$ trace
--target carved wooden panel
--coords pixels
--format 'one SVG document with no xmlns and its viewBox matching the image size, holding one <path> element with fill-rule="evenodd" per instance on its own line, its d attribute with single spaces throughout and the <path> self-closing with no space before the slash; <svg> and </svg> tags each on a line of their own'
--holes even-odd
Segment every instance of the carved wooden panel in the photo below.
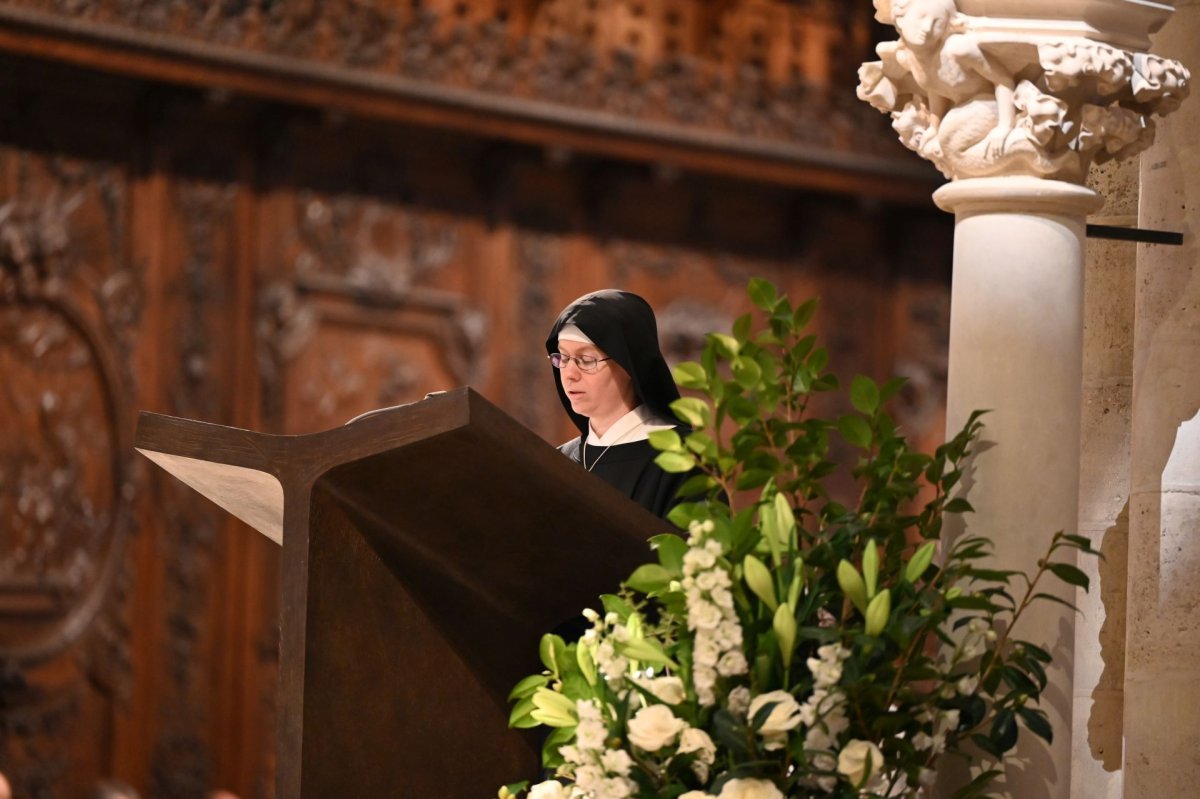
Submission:
<svg viewBox="0 0 1200 799">
<path fill-rule="evenodd" d="M 130 419 L 135 379 L 130 367 L 131 346 L 142 305 L 142 278 L 125 254 L 127 180 L 119 166 L 5 147 L 0 148 L 0 375 L 0 501 L 0 658 L 6 664 L 0 688 L 0 732 L 6 753 L 5 769 L 19 796 L 51 796 L 63 786 L 83 787 L 72 775 L 103 761 L 103 740 L 79 740 L 79 731 L 106 725 L 128 697 L 132 668 L 124 603 L 131 576 L 127 552 L 133 532 Z"/>
<path fill-rule="evenodd" d="M 871 6 L 827 0 L 741 0 L 701 3 L 690 0 L 490 0 L 467 3 L 456 0 L 394 1 L 333 0 L 283 3 L 255 0 L 214 4 L 193 0 L 15 0 L 17 20 L 33 19 L 49 30 L 68 22 L 94 32 L 98 40 L 124 44 L 127 39 L 162 44 L 205 57 L 196 44 L 211 45 L 215 61 L 236 60 L 240 52 L 280 57 L 279 70 L 291 62 L 319 63 L 377 76 L 402 76 L 430 85 L 533 100 L 691 129 L 728 132 L 783 143 L 801 142 L 843 151 L 895 157 L 899 152 L 889 130 L 845 89 L 869 47 Z"/>
</svg>

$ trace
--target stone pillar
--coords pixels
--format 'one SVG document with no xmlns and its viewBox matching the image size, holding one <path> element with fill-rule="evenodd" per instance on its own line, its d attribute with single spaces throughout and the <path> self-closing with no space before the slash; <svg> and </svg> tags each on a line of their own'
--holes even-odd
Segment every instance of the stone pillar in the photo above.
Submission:
<svg viewBox="0 0 1200 799">
<path fill-rule="evenodd" d="M 1101 204 L 1096 193 L 1071 183 L 1024 177 L 971 179 L 950 183 L 934 193 L 935 202 L 956 216 L 947 407 L 948 430 L 959 430 L 974 409 L 988 408 L 983 438 L 973 461 L 969 496 L 976 512 L 966 521 L 969 531 L 995 540 L 997 567 L 1032 570 L 1056 530 L 1077 530 L 1082 354 L 1084 219 Z M 1056 659 L 1041 703 L 1055 731 L 1055 742 L 1047 748 L 1040 740 L 1024 735 L 1014 758 L 1034 763 L 1009 772 L 1003 786 L 1014 798 L 1068 797 L 1071 747 L 1071 668 L 1074 639 L 1070 610 L 1049 603 L 1022 619 L 1019 637 L 1042 644 Z M 1074 602 L 1074 589 L 1052 580 L 1045 588 L 1068 602 Z"/>
<path fill-rule="evenodd" d="M 1175 110 L 1186 93 L 1190 75 L 1180 63 L 1144 52 L 1149 34 L 1162 25 L 1172 9 L 1168 3 L 1104 0 L 1039 4 L 1018 0 L 875 0 L 878 20 L 895 26 L 901 38 L 878 45 L 879 60 L 862 66 L 858 96 L 889 115 L 902 143 L 936 165 L 953 182 L 934 193 L 939 206 L 956 214 L 947 412 L 948 431 L 956 432 L 972 409 L 987 408 L 984 445 L 977 447 L 969 496 L 977 512 L 966 521 L 971 531 L 992 538 L 1001 564 L 1030 570 L 1056 530 L 1078 531 L 1084 227 L 1086 214 L 1102 205 L 1097 195 L 1082 185 L 1092 163 L 1136 155 L 1154 141 L 1154 115 Z M 1071 792 L 1074 616 L 1045 603 L 1018 634 L 1051 650 L 1057 658 L 1041 702 L 1055 730 L 1053 746 L 1026 735 L 1006 764 L 1004 790 L 1020 799 L 1069 799 Z M 1073 589 L 1051 581 L 1046 587 L 1070 602 Z"/>
<path fill-rule="evenodd" d="M 1139 245 L 1134 366 L 1125 695 L 1125 798 L 1194 797 L 1200 790 L 1200 680 L 1200 513 L 1195 502 L 1199 485 L 1195 415 L 1200 407 L 1200 254 L 1200 142 L 1200 106 L 1192 102 L 1162 124 L 1155 144 L 1141 157 L 1140 224 L 1144 227 L 1184 232 L 1184 246 Z M 1200 5 L 1193 0 L 1180 3 L 1175 17 L 1156 39 L 1156 49 L 1200 65 Z"/>
</svg>

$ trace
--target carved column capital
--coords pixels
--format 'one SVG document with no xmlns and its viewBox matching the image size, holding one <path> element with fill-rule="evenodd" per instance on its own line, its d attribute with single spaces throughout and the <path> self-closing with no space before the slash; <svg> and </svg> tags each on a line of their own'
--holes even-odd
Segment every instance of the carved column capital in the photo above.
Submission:
<svg viewBox="0 0 1200 799">
<path fill-rule="evenodd" d="M 1130 0 L 1097 0 L 1053 5 L 1055 18 L 1032 18 L 1024 0 L 997 0 L 976 4 L 990 16 L 964 14 L 954 0 L 875 0 L 878 19 L 895 27 L 901 38 L 877 46 L 880 59 L 860 66 L 858 96 L 891 118 L 902 143 L 933 163 L 949 179 L 1022 175 L 1083 183 L 1091 163 L 1135 155 L 1154 141 L 1154 116 L 1172 112 L 1187 95 L 1191 74 L 1180 62 L 1125 48 L 1142 40 L 1171 13 L 1170 5 L 1158 3 L 1156 17 L 1121 15 L 1124 6 L 1147 6 Z M 1108 28 L 1095 27 L 1093 19 L 1109 19 Z M 959 0 L 965 8 L 972 0 Z"/>
</svg>

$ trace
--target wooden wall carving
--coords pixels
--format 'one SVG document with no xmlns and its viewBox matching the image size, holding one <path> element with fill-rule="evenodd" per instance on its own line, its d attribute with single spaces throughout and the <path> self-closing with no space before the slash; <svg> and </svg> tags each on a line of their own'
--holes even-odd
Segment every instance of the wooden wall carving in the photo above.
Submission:
<svg viewBox="0 0 1200 799">
<path fill-rule="evenodd" d="M 122 703 L 128 695 L 131 665 L 124 605 L 131 577 L 126 551 L 133 531 L 129 412 L 135 382 L 130 367 L 131 344 L 141 310 L 141 279 L 124 255 L 124 179 L 118 167 L 1 148 L 6 192 L 0 204 L 0 389 L 0 416 L 5 434 L 0 441 L 0 519 L 4 519 L 4 538 L 0 553 L 0 658 L 4 665 L 0 701 L 5 709 L 0 734 L 14 758 L 9 773 L 20 795 L 45 796 L 55 779 L 79 765 L 60 743 L 74 726 L 94 717 L 81 688 L 86 684 L 98 687 L 111 703 Z"/>
<path fill-rule="evenodd" d="M 357 75 L 410 80 L 418 96 L 423 85 L 537 103 L 525 111 L 555 115 L 554 107 L 600 112 L 624 123 L 635 121 L 700 132 L 734 134 L 748 141 L 774 142 L 800 158 L 797 146 L 879 157 L 903 169 L 909 166 L 891 131 L 847 89 L 870 42 L 871 6 L 827 0 L 735 0 L 731 3 L 676 0 L 365 0 L 205 2 L 195 0 L 16 0 L 0 13 L 15 25 L 79 34 L 127 50 L 164 48 L 190 59 L 233 59 L 261 55 L 277 60 L 243 63 L 270 71 L 290 64 L 323 65 Z M 469 95 L 446 96 L 443 101 L 471 105 Z"/>
<path fill-rule="evenodd" d="M 340 425 L 364 410 L 418 400 L 429 390 L 479 382 L 487 367 L 480 344 L 487 331 L 484 314 L 470 307 L 459 293 L 436 287 L 440 273 L 457 267 L 462 232 L 455 219 L 375 198 L 348 194 L 329 196 L 302 189 L 293 199 L 294 227 L 280 231 L 282 271 L 291 277 L 267 287 L 256 324 L 268 410 L 310 430 Z M 290 409 L 279 405 L 289 393 L 294 404 Z M 305 374 L 301 381 L 287 379 L 288 372 Z"/>
</svg>

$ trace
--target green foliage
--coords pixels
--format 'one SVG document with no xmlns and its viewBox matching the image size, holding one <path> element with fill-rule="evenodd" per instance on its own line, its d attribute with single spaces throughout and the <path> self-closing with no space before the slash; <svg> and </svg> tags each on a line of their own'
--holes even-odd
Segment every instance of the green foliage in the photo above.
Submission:
<svg viewBox="0 0 1200 799">
<path fill-rule="evenodd" d="M 692 431 L 652 433 L 658 465 L 668 472 L 694 472 L 681 494 L 705 499 L 678 505 L 669 519 L 689 536 L 659 535 L 650 542 L 657 559 L 634 570 L 619 594 L 602 596 L 604 614 L 591 614 L 595 630 L 576 644 L 548 635 L 541 644 L 543 671 L 513 688 L 513 727 L 544 723 L 556 728 L 546 750 L 547 766 L 564 764 L 558 747 L 575 736 L 576 702 L 595 702 L 614 747 L 626 747 L 634 763 L 627 777 L 636 797 L 675 796 L 700 787 L 713 794 L 732 779 L 769 778 L 788 796 L 912 796 L 945 751 L 985 760 L 984 771 L 953 795 L 962 799 L 983 796 L 1024 730 L 1048 741 L 1054 732 L 1039 705 L 1051 659 L 1043 647 L 1011 637 L 1021 618 L 1038 602 L 1071 603 L 1044 587 L 1046 577 L 1086 590 L 1088 577 L 1072 562 L 1077 554 L 1097 555 L 1085 537 L 1053 533 L 1033 575 L 991 566 L 992 542 L 978 535 L 943 536 L 946 517 L 974 512 L 961 487 L 985 413 L 975 411 L 956 434 L 930 454 L 913 451 L 886 408 L 903 381 L 876 382 L 860 374 L 849 381 L 848 412 L 830 421 L 808 411 L 814 396 L 839 389 L 824 349 L 805 331 L 818 306 L 811 300 L 795 307 L 768 282 L 755 278 L 747 290 L 758 315 L 739 318 L 730 333 L 710 333 L 699 361 L 679 364 L 674 377 L 690 393 L 671 406 Z M 728 575 L 727 613 L 739 629 L 744 666 L 701 680 L 708 657 L 696 629 L 698 565 Z M 763 732 L 777 702 L 750 714 L 730 704 L 737 690 L 755 697 L 778 691 L 802 704 L 820 688 L 838 693 L 845 719 L 816 750 L 807 721 L 773 746 Z M 697 771 L 695 752 L 665 757 L 628 743 L 628 725 L 640 707 L 667 704 L 676 718 L 709 736 L 716 749 L 713 761 Z M 834 501 L 826 484 L 837 469 L 829 450 L 836 435 L 858 452 L 850 472 L 859 490 L 850 507 Z M 852 745 L 874 749 L 883 763 L 857 781 L 822 756 Z M 679 678 L 683 700 L 668 702 L 631 675 Z"/>
</svg>

